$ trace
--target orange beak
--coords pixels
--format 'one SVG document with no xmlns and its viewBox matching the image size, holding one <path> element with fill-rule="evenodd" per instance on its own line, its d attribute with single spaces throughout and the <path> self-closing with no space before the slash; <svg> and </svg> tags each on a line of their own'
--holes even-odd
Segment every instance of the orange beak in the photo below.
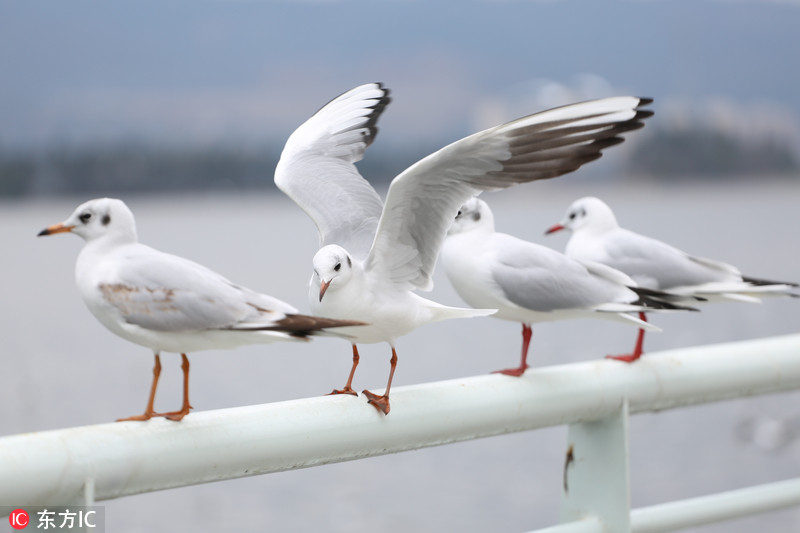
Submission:
<svg viewBox="0 0 800 533">
<path fill-rule="evenodd" d="M 71 232 L 75 226 L 68 226 L 61 223 L 57 223 L 59 224 L 52 225 L 46 228 L 40 232 L 37 236 L 43 236 L 50 235 L 58 233 Z"/>
<path fill-rule="evenodd" d="M 546 229 L 545 235 L 548 235 L 555 232 L 565 229 L 564 226 L 560 225 L 561 224 L 557 224 L 550 227 L 547 231 Z"/>
<path fill-rule="evenodd" d="M 325 293 L 330 285 L 331 281 L 321 281 L 320 286 L 319 301 L 321 302 Z"/>
</svg>

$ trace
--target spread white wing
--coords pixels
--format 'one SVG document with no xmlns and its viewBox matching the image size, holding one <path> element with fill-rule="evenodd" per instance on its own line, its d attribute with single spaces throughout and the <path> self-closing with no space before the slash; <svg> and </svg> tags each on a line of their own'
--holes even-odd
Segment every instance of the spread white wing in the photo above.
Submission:
<svg viewBox="0 0 800 533">
<path fill-rule="evenodd" d="M 359 173 L 354 163 L 361 160 L 367 147 L 372 143 L 377 133 L 376 122 L 390 100 L 388 90 L 377 82 L 357 87 L 339 96 L 323 107 L 302 125 L 289 137 L 277 166 L 274 179 L 277 186 L 303 209 L 316 224 L 320 237 L 320 245 L 339 244 L 356 257 L 364 258 L 371 246 L 382 210 L 383 204 L 377 192 Z"/>
<path fill-rule="evenodd" d="M 431 276 L 446 233 L 462 204 L 471 197 L 483 191 L 502 189 L 522 183 L 559 176 L 576 170 L 584 164 L 600 157 L 603 149 L 622 142 L 621 133 L 643 127 L 643 120 L 654 113 L 639 108 L 652 100 L 634 97 L 614 97 L 570 105 L 534 114 L 462 139 L 426 157 L 406 170 L 391 183 L 378 229 L 366 265 L 400 288 L 430 290 L 432 286 Z"/>
</svg>

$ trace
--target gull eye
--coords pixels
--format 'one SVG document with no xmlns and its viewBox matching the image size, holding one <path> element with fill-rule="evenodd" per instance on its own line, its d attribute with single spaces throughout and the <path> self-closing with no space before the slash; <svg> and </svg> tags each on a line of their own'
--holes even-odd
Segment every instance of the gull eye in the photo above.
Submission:
<svg viewBox="0 0 800 533">
<path fill-rule="evenodd" d="M 569 214 L 569 219 L 572 220 L 576 217 L 576 213 L 574 212 L 573 212 Z"/>
<path fill-rule="evenodd" d="M 458 218 L 462 215 L 462 211 L 460 210 L 459 210 L 456 216 L 456 218 Z"/>
<path fill-rule="evenodd" d="M 79 217 L 79 218 L 84 224 L 89 222 L 88 221 L 92 218 L 92 214 L 88 212 L 83 212 Z"/>
<path fill-rule="evenodd" d="M 334 268 L 335 271 L 340 271 L 341 267 L 341 263 L 337 263 Z"/>
</svg>

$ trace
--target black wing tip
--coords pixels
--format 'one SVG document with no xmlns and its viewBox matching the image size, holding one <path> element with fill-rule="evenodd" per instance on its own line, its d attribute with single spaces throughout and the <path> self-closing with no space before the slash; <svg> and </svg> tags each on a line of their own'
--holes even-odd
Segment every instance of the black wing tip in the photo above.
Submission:
<svg viewBox="0 0 800 533">
<path fill-rule="evenodd" d="M 390 93 L 391 91 L 380 82 L 374 82 L 378 89 L 382 91 L 382 96 L 370 107 L 371 111 L 364 126 L 367 130 L 367 132 L 364 136 L 364 141 L 368 147 L 373 143 L 378 132 L 377 121 L 385 109 L 392 100 Z"/>
<path fill-rule="evenodd" d="M 794 287 L 800 287 L 800 283 L 792 282 L 786 282 L 769 280 L 751 277 L 747 276 L 743 276 L 742 279 L 745 282 L 757 286 L 784 285 Z"/>
<path fill-rule="evenodd" d="M 641 107 L 649 105 L 653 103 L 654 102 L 654 98 L 648 97 L 636 97 L 639 99 L 639 103 L 637 107 Z"/>
<path fill-rule="evenodd" d="M 314 114 L 316 114 L 333 102 L 350 92 L 361 87 L 369 85 L 375 85 L 383 93 L 374 106 L 370 106 L 374 109 L 378 109 L 377 114 L 379 115 L 383 110 L 391 101 L 389 95 L 391 91 L 381 82 L 372 82 L 353 87 L 337 95 L 329 100 L 318 109 Z"/>
<path fill-rule="evenodd" d="M 597 147 L 598 150 L 603 150 L 610 147 L 623 143 L 625 141 L 625 137 L 615 136 L 603 139 L 599 139 L 593 142 L 592 144 Z"/>
<path fill-rule="evenodd" d="M 387 104 L 391 102 L 392 98 L 390 96 L 391 90 L 387 87 L 381 82 L 371 82 L 384 94 L 379 98 L 379 102 L 373 108 L 380 106 L 382 110 Z"/>
<path fill-rule="evenodd" d="M 692 307 L 674 303 L 668 300 L 675 297 L 674 296 L 664 292 L 646 288 L 629 286 L 628 288 L 634 292 L 639 296 L 638 300 L 632 303 L 639 306 L 662 310 L 677 310 L 699 312 L 699 309 Z"/>
</svg>

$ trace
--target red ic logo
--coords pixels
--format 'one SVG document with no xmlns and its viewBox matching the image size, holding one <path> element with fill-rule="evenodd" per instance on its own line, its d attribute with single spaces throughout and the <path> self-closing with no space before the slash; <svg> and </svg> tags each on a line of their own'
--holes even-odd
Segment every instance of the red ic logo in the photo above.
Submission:
<svg viewBox="0 0 800 533">
<path fill-rule="evenodd" d="M 17 509 L 9 515 L 9 520 L 11 527 L 18 530 L 23 529 L 29 524 L 29 515 L 25 510 L 21 509 Z"/>
</svg>

